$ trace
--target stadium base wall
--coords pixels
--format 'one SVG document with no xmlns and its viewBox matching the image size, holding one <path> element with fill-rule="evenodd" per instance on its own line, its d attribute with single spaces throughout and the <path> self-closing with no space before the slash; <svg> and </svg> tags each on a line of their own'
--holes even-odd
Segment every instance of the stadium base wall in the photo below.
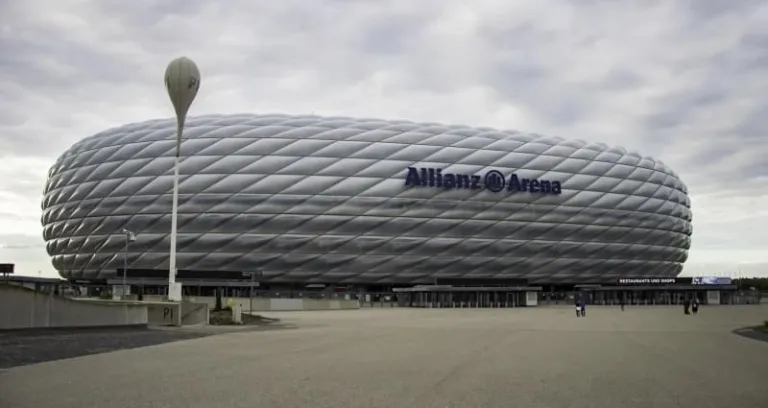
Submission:
<svg viewBox="0 0 768 408">
<path fill-rule="evenodd" d="M 48 293 L 43 293 L 19 286 L 11 285 L 0 285 L 0 330 L 64 328 L 108 327 L 131 326 L 148 326 L 148 311 L 146 305 L 128 304 L 105 304 L 93 302 L 83 302 Z"/>
<path fill-rule="evenodd" d="M 274 312 L 279 311 L 344 310 L 360 309 L 358 300 L 348 300 L 300 299 L 283 299 L 253 298 L 252 302 L 253 306 L 252 311 L 270 311 Z M 249 311 L 252 299 L 246 298 L 222 298 L 222 306 L 226 306 L 230 304 L 240 305 L 243 311 Z M 212 310 L 215 306 L 215 297 L 189 297 L 184 299 L 191 302 L 207 304 Z"/>
</svg>

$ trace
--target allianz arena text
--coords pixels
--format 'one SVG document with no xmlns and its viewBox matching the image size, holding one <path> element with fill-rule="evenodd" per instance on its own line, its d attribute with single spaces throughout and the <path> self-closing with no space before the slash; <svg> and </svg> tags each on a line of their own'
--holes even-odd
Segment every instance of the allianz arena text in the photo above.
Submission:
<svg viewBox="0 0 768 408">
<path fill-rule="evenodd" d="M 339 117 L 240 114 L 192 117 L 187 121 L 181 155 L 178 238 L 178 269 L 213 273 L 261 271 L 263 282 L 408 285 L 432 282 L 435 278 L 521 278 L 533 283 L 584 283 L 614 281 L 622 277 L 674 277 L 681 271 L 691 244 L 692 216 L 686 186 L 664 163 L 618 147 L 487 128 Z M 163 119 L 125 125 L 86 138 L 72 146 L 52 165 L 44 191 L 42 224 L 48 252 L 58 272 L 67 279 L 98 280 L 114 277 L 123 264 L 124 228 L 134 232 L 137 239 L 127 248 L 128 269 L 167 270 L 169 262 L 175 119 Z"/>
</svg>

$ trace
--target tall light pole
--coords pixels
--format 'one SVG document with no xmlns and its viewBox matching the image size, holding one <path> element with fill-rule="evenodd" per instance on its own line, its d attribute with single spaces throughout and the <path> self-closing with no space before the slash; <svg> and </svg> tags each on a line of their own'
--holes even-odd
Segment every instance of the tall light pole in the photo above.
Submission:
<svg viewBox="0 0 768 408">
<path fill-rule="evenodd" d="M 250 277 L 250 286 L 249 299 L 250 297 L 249 306 L 249 313 L 253 313 L 253 292 L 255 284 L 255 280 L 258 276 L 260 279 L 263 275 L 263 272 L 260 270 L 253 272 L 243 272 L 243 275 Z"/>
<path fill-rule="evenodd" d="M 187 113 L 199 89 L 201 76 L 196 64 L 187 57 L 180 57 L 171 61 L 165 71 L 165 85 L 175 111 L 177 122 L 176 143 L 174 167 L 172 215 L 170 256 L 169 263 L 169 279 L 168 298 L 172 301 L 181 301 L 181 285 L 175 282 L 176 274 L 176 252 L 179 173 L 180 150 L 182 135 Z"/>
<path fill-rule="evenodd" d="M 122 231 L 125 236 L 124 257 L 123 263 L 124 265 L 122 277 L 122 296 L 123 300 L 126 296 L 127 282 L 128 251 L 128 249 L 130 242 L 135 242 L 136 238 L 134 233 L 124 228 Z"/>
</svg>

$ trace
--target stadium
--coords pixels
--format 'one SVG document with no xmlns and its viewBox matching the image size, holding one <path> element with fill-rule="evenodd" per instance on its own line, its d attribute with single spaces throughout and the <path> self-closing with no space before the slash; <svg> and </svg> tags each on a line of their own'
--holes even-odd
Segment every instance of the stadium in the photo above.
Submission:
<svg viewBox="0 0 768 408">
<path fill-rule="evenodd" d="M 551 286 L 616 283 L 619 279 L 674 278 L 681 272 L 691 243 L 692 217 L 686 186 L 672 170 L 659 161 L 622 148 L 513 131 L 438 124 L 339 117 L 240 114 L 192 117 L 187 121 L 181 151 L 178 241 L 178 279 L 217 280 L 242 279 L 243 273 L 258 272 L 262 287 L 320 285 L 388 288 L 445 282 L 473 284 L 498 281 Z M 175 120 L 163 119 L 125 125 L 85 138 L 64 152 L 50 170 L 42 201 L 44 237 L 53 265 L 65 279 L 103 283 L 120 275 L 125 261 L 129 277 L 160 278 L 167 275 L 169 261 Z M 128 245 L 124 230 L 133 231 L 136 240 Z"/>
</svg>

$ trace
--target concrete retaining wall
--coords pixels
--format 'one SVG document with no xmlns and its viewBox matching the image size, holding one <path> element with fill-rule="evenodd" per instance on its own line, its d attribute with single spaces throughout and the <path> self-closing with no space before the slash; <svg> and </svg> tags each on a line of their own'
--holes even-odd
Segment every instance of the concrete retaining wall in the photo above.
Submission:
<svg viewBox="0 0 768 408">
<path fill-rule="evenodd" d="M 162 297 L 158 296 L 140 301 L 131 300 L 121 301 L 117 301 L 89 298 L 82 298 L 76 300 L 85 303 L 119 305 L 123 304 L 142 305 L 147 308 L 148 320 L 148 325 L 153 326 L 172 326 L 193 325 L 208 324 L 210 315 L 208 305 L 204 303 L 194 303 L 185 301 L 181 304 L 174 302 L 169 302 Z"/>
<path fill-rule="evenodd" d="M 357 300 L 351 300 L 335 299 L 331 300 L 319 299 L 260 298 L 253 298 L 252 302 L 253 306 L 253 311 L 290 311 L 313 310 L 330 310 L 359 309 L 359 304 Z M 251 299 L 247 298 L 230 298 L 222 297 L 222 306 L 227 306 L 231 300 L 233 304 L 241 305 L 244 311 L 250 310 Z M 215 297 L 188 297 L 184 299 L 196 303 L 202 303 L 208 305 L 211 310 L 215 307 Z"/>
<path fill-rule="evenodd" d="M 182 302 L 182 311 L 181 324 L 186 326 L 189 325 L 207 325 L 210 320 L 210 309 L 208 305 L 203 303 Z"/>
<path fill-rule="evenodd" d="M 114 304 L 91 302 L 83 302 L 48 293 L 41 293 L 24 287 L 0 284 L 0 330 L 7 329 L 22 329 L 45 328 L 124 326 L 148 325 L 148 311 L 146 305 L 132 304 Z"/>
<path fill-rule="evenodd" d="M 153 303 L 145 302 L 148 310 L 148 324 L 155 326 L 182 326 L 182 314 L 180 310 L 180 304 L 176 303 L 165 302 Z"/>
</svg>

